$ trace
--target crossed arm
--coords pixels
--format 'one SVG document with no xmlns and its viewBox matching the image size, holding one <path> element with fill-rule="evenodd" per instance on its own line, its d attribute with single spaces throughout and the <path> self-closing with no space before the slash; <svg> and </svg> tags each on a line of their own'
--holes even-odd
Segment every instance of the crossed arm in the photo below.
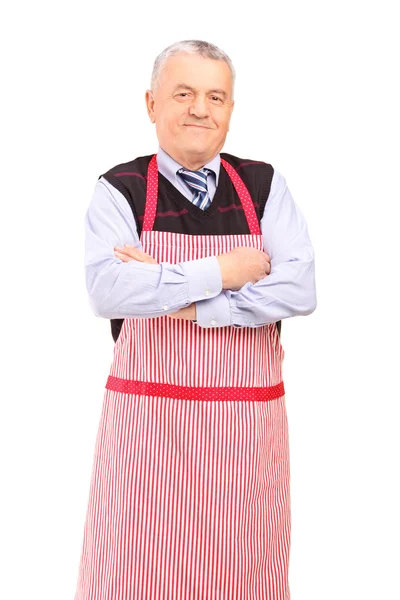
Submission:
<svg viewBox="0 0 400 600">
<path fill-rule="evenodd" d="M 198 325 L 204 327 L 233 325 L 254 327 L 277 321 L 284 318 L 312 313 L 316 305 L 314 269 L 314 254 L 303 215 L 292 199 L 283 177 L 275 170 L 270 194 L 261 223 L 265 251 L 268 256 L 263 258 L 263 265 L 270 259 L 270 273 L 266 267 L 263 278 L 244 279 L 240 286 L 229 285 L 226 268 L 221 264 L 229 254 L 176 264 L 145 262 L 136 259 L 125 261 L 113 251 L 115 247 L 124 248 L 126 243 L 141 251 L 142 249 L 130 208 L 122 194 L 102 178 L 97 182 L 93 198 L 85 217 L 86 240 L 85 263 L 86 282 L 90 303 L 95 314 L 104 318 L 153 317 L 169 314 L 181 318 L 197 318 Z M 245 264 L 241 260 L 237 275 L 245 273 Z"/>
<path fill-rule="evenodd" d="M 235 289 L 239 290 L 243 285 L 249 281 L 255 283 L 268 275 L 271 268 L 269 255 L 252 248 L 239 247 L 229 252 L 216 257 L 220 268 L 223 289 Z M 157 261 L 150 255 L 126 243 L 123 247 L 118 247 L 114 248 L 114 254 L 124 262 L 129 262 L 133 260 L 149 264 L 157 264 Z M 180 319 L 191 320 L 196 320 L 196 303 L 193 303 L 188 306 L 181 309 L 175 313 L 171 313 L 167 316 Z"/>
</svg>

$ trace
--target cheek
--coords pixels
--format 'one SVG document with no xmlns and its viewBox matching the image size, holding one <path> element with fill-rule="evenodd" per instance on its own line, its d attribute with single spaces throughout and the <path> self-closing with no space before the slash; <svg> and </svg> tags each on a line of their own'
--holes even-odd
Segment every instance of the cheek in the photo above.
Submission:
<svg viewBox="0 0 400 600">
<path fill-rule="evenodd" d="M 219 131 L 223 134 L 227 132 L 229 128 L 229 120 L 225 119 L 218 119 L 220 120 L 216 121 L 218 126 Z"/>
<path fill-rule="evenodd" d="M 229 125 L 229 116 L 225 113 L 220 110 L 216 110 L 212 115 L 212 117 L 214 121 L 217 126 L 219 131 L 224 132 L 228 131 Z"/>
<path fill-rule="evenodd" d="M 181 105 L 175 106 L 171 105 L 173 106 L 168 106 L 156 113 L 156 122 L 161 129 L 166 129 L 170 130 L 176 128 L 181 123 L 185 122 L 186 115 L 184 110 Z"/>
<path fill-rule="evenodd" d="M 164 117 L 163 122 L 169 129 L 173 129 L 177 128 L 186 122 L 187 116 L 187 112 L 182 106 L 178 106 L 168 111 L 168 112 Z"/>
</svg>

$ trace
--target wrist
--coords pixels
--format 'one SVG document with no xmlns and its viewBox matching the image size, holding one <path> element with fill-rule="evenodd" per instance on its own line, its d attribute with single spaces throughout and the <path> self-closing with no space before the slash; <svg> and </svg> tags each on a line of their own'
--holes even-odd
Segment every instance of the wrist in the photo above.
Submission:
<svg viewBox="0 0 400 600">
<path fill-rule="evenodd" d="M 224 255 L 221 255 L 216 257 L 220 268 L 221 279 L 222 283 L 222 290 L 227 289 L 229 289 L 229 283 L 227 279 L 226 272 Z"/>
</svg>

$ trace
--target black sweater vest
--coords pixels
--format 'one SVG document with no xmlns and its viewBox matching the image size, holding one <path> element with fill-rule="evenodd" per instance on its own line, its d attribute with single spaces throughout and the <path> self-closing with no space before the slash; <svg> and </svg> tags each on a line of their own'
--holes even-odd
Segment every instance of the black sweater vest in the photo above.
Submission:
<svg viewBox="0 0 400 600">
<path fill-rule="evenodd" d="M 221 164 L 218 185 L 212 203 L 206 211 L 197 207 L 174 187 L 163 175 L 159 172 L 157 210 L 153 230 L 194 235 L 226 235 L 250 233 L 245 215 L 237 193 L 227 173 Z M 98 177 L 103 177 L 123 194 L 130 206 L 134 217 L 139 235 L 141 234 L 145 208 L 147 171 L 148 165 L 153 155 L 147 155 L 118 165 Z M 259 223 L 262 218 L 265 206 L 269 196 L 274 169 L 270 164 L 264 162 L 244 159 L 225 153 L 219 155 L 235 168 L 251 195 Z M 111 319 L 111 331 L 115 343 L 119 335 L 124 319 Z M 281 321 L 277 323 L 279 334 Z"/>
</svg>

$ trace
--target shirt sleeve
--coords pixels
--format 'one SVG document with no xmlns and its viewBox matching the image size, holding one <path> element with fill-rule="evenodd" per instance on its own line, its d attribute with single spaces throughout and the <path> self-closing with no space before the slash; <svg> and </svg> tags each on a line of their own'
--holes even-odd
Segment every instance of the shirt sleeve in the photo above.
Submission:
<svg viewBox="0 0 400 600">
<path fill-rule="evenodd" d="M 305 218 L 300 209 L 294 201 L 284 178 L 276 169 L 272 180 L 270 193 L 261 222 L 261 229 L 264 245 L 264 250 L 271 258 L 271 273 L 256 284 L 248 283 L 238 291 L 224 290 L 213 298 L 196 302 L 196 314 L 197 324 L 202 327 L 246 326 L 257 327 L 290 317 L 309 314 L 316 309 L 316 297 L 314 252 Z"/>
<path fill-rule="evenodd" d="M 124 263 L 114 255 L 114 247 L 129 244 L 142 250 L 135 220 L 128 202 L 118 190 L 102 177 L 96 184 L 92 200 L 87 210 L 84 221 L 85 237 L 85 276 L 90 306 L 96 316 L 107 318 L 150 318 L 172 313 L 195 302 L 218 295 L 222 289 L 222 280 L 218 261 L 215 256 L 173 264 L 166 262 L 155 264 L 142 263 L 134 260 Z"/>
</svg>

